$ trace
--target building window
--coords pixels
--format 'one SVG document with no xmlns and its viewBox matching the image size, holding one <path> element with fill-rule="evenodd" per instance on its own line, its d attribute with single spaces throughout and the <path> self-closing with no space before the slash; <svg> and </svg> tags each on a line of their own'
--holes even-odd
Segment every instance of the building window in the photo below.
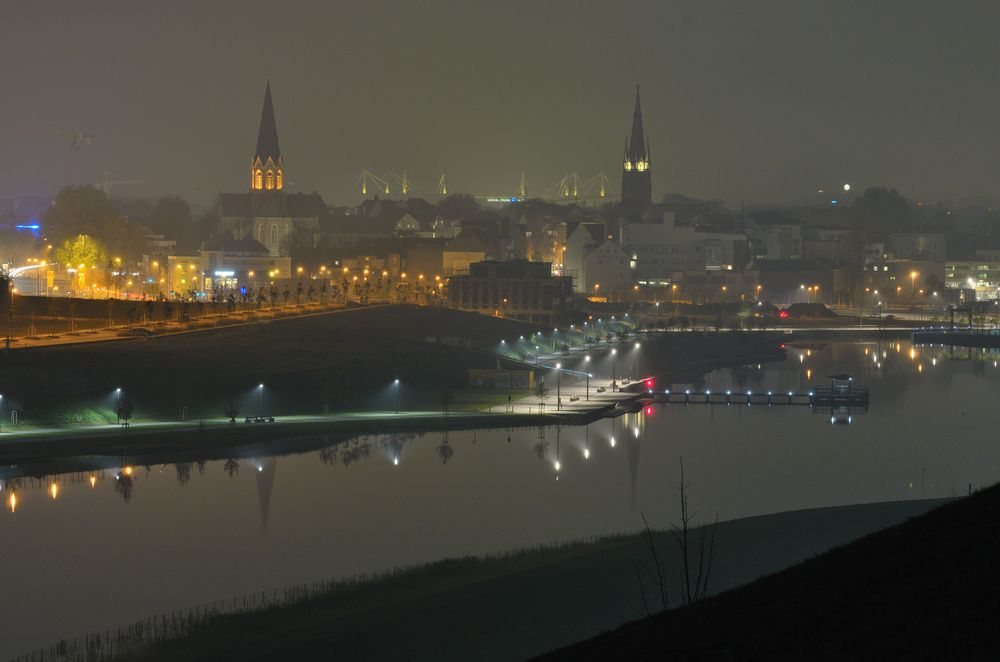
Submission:
<svg viewBox="0 0 1000 662">
<path fill-rule="evenodd" d="M 283 187 L 283 173 L 281 169 L 278 169 L 276 176 L 276 189 L 280 191 Z"/>
<path fill-rule="evenodd" d="M 253 188 L 258 190 L 262 188 L 263 186 L 262 172 L 259 169 L 254 172 L 254 181 Z"/>
<path fill-rule="evenodd" d="M 274 174 L 272 170 L 268 170 L 266 174 L 265 188 L 268 190 L 272 190 L 274 187 Z"/>
<path fill-rule="evenodd" d="M 271 226 L 271 239 L 270 243 L 272 248 L 276 246 L 278 242 L 278 227 L 276 224 Z"/>
</svg>

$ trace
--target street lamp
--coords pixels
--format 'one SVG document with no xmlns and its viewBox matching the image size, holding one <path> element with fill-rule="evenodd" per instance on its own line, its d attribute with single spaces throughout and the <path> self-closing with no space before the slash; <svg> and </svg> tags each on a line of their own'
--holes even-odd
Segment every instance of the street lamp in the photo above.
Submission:
<svg viewBox="0 0 1000 662">
<path fill-rule="evenodd" d="M 557 362 L 556 366 L 557 378 L 557 411 L 561 409 L 561 364 Z"/>
<path fill-rule="evenodd" d="M 398 414 L 399 412 L 399 387 L 400 381 L 398 378 L 394 380 L 395 396 L 395 413 Z"/>
<path fill-rule="evenodd" d="M 589 401 L 589 380 L 592 374 L 588 372 L 586 374 L 586 401 Z M 591 359 L 590 355 L 586 355 L 585 360 L 586 363 L 589 363 Z"/>
<path fill-rule="evenodd" d="M 260 383 L 258 386 L 258 403 L 259 415 L 263 417 L 263 394 L 264 384 Z"/>
</svg>

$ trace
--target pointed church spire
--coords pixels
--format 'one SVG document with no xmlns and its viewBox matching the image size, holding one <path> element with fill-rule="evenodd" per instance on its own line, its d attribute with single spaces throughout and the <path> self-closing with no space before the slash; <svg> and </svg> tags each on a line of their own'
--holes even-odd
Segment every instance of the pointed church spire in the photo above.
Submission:
<svg viewBox="0 0 1000 662">
<path fill-rule="evenodd" d="M 629 141 L 630 151 L 630 156 L 633 161 L 647 160 L 645 152 L 646 141 L 644 134 L 641 109 L 639 86 L 637 84 L 631 136 Z"/>
<path fill-rule="evenodd" d="M 258 190 L 282 190 L 284 181 L 283 164 L 278 139 L 269 80 L 267 82 L 258 135 L 256 151 L 251 166 L 251 189 Z"/>
<path fill-rule="evenodd" d="M 639 87 L 637 85 L 631 133 L 626 137 L 625 157 L 623 163 L 621 197 L 623 210 L 636 217 L 650 207 L 652 198 L 651 193 L 650 144 L 644 133 Z"/>
<path fill-rule="evenodd" d="M 270 156 L 275 163 L 280 157 L 280 151 L 274 114 L 270 84 L 268 79 L 266 86 L 264 102 L 261 117 L 257 143 L 256 154 L 264 163 Z"/>
</svg>

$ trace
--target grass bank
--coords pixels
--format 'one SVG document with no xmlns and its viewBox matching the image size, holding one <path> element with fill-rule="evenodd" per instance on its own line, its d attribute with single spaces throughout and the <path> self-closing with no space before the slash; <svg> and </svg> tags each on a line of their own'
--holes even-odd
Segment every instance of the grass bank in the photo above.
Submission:
<svg viewBox="0 0 1000 662">
<path fill-rule="evenodd" d="M 248 613 L 204 616 L 192 623 L 183 636 L 159 642 L 116 658 L 125 660 L 280 659 L 326 660 L 334 650 L 339 660 L 433 659 L 438 660 L 518 660 L 613 628 L 644 613 L 635 571 L 640 563 L 650 563 L 647 543 L 640 536 L 630 535 L 482 558 L 452 559 L 389 574 L 377 580 L 333 584 L 313 597 Z M 719 592 L 807 559 L 845 542 L 921 514 L 944 502 L 939 500 L 884 503 L 798 511 L 719 523 L 712 587 Z M 676 586 L 682 560 L 668 533 L 654 535 L 671 586 Z"/>
<path fill-rule="evenodd" d="M 617 630 L 545 656 L 547 660 L 831 660 L 985 660 L 1000 657 L 997 615 L 1000 611 L 1000 567 L 995 560 L 1000 537 L 1000 485 L 975 494 L 762 579 L 695 604 L 631 623 Z"/>
</svg>

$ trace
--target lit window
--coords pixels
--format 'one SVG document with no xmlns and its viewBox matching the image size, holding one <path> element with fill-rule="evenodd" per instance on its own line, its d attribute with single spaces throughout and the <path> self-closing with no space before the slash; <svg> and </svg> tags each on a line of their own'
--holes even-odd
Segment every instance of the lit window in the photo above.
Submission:
<svg viewBox="0 0 1000 662">
<path fill-rule="evenodd" d="M 274 174 L 272 170 L 268 170 L 266 174 L 265 183 L 265 188 L 268 190 L 272 190 L 274 187 Z"/>
<path fill-rule="evenodd" d="M 270 241 L 272 247 L 276 246 L 278 242 L 277 235 L 278 237 L 278 226 L 276 225 L 272 225 L 271 232 L 271 243 Z"/>
<path fill-rule="evenodd" d="M 627 172 L 632 170 L 632 163 L 629 161 L 625 161 L 624 164 L 624 168 Z"/>
<path fill-rule="evenodd" d="M 256 170 L 254 174 L 254 184 L 253 188 L 258 190 L 263 187 L 263 183 L 262 174 L 260 170 Z"/>
<path fill-rule="evenodd" d="M 283 173 L 281 169 L 278 168 L 276 176 L 276 189 L 281 190 L 283 187 Z"/>
</svg>

